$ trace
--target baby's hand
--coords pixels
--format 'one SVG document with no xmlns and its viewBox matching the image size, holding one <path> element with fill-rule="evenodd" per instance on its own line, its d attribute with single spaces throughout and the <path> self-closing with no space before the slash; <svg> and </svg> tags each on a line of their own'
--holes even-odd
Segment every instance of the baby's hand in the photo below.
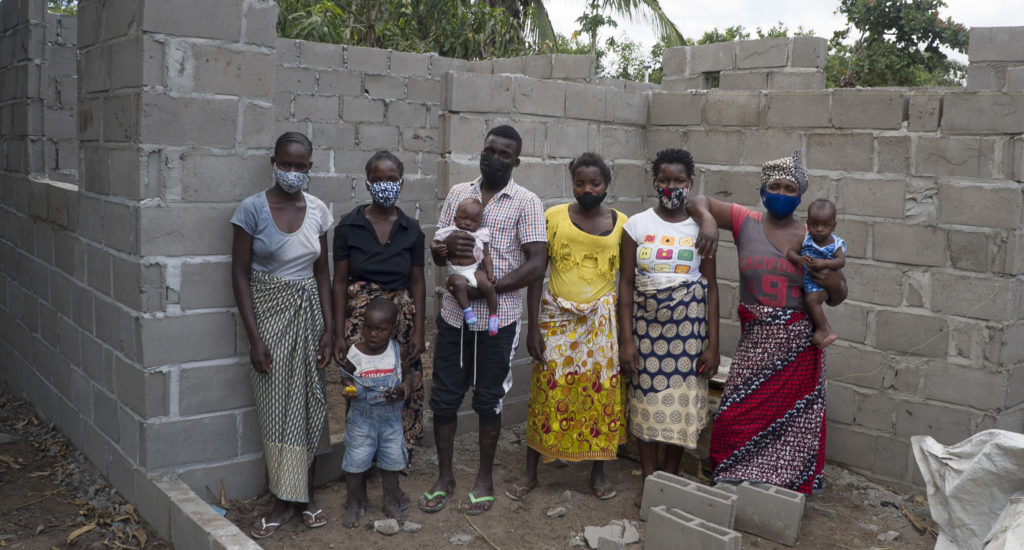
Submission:
<svg viewBox="0 0 1024 550">
<path fill-rule="evenodd" d="M 411 381 L 407 380 L 397 387 L 392 389 L 388 398 L 391 401 L 405 401 L 411 393 Z"/>
<path fill-rule="evenodd" d="M 806 255 L 801 257 L 804 265 L 811 269 L 818 269 L 818 260 L 815 258 Z"/>
<path fill-rule="evenodd" d="M 438 254 L 446 257 L 448 253 L 447 246 L 443 241 L 439 241 L 435 243 L 435 248 Z"/>
<path fill-rule="evenodd" d="M 491 285 L 495 287 L 497 280 L 492 271 L 491 273 L 487 273 L 487 278 Z"/>
</svg>

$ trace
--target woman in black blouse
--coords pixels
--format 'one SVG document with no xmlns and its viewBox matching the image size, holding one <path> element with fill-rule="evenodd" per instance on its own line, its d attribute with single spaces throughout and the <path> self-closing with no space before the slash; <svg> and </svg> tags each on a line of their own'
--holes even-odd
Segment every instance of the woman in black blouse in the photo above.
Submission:
<svg viewBox="0 0 1024 550">
<path fill-rule="evenodd" d="M 349 347 L 360 341 L 364 309 L 373 298 L 383 297 L 397 304 L 400 312 L 395 338 L 403 348 L 403 360 L 413 374 L 413 391 L 403 407 L 403 424 L 406 446 L 411 455 L 413 447 L 423 433 L 422 408 L 424 395 L 420 357 L 425 348 L 424 339 L 425 282 L 424 277 L 424 235 L 417 221 L 395 206 L 403 184 L 404 167 L 401 161 L 389 151 L 378 151 L 366 163 L 367 188 L 372 198 L 372 204 L 358 206 L 339 220 L 334 233 L 334 276 L 333 280 L 335 329 L 334 359 L 340 363 L 345 363 Z"/>
</svg>

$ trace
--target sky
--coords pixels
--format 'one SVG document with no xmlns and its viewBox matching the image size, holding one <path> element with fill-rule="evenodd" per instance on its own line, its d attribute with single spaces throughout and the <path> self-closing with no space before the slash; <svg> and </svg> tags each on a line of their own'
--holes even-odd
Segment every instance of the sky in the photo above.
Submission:
<svg viewBox="0 0 1024 550">
<path fill-rule="evenodd" d="M 705 2 L 696 2 L 681 0 L 659 0 L 663 9 L 686 38 L 699 38 L 705 31 L 716 27 L 722 30 L 729 26 L 742 25 L 752 36 L 756 36 L 754 30 L 759 26 L 766 30 L 781 20 L 791 31 L 800 26 L 813 30 L 815 36 L 830 38 L 835 30 L 845 27 L 845 18 L 840 14 L 833 13 L 839 5 L 838 0 L 713 0 Z M 950 17 L 968 27 L 995 26 L 1024 26 L 1024 0 L 946 0 L 947 7 L 940 10 L 940 18 Z M 545 0 L 555 31 L 568 36 L 580 27 L 575 20 L 584 12 L 586 0 Z M 652 46 L 656 39 L 651 26 L 617 17 L 618 27 L 602 33 L 602 40 L 612 33 L 616 36 L 624 33 L 634 40 Z M 960 61 L 966 62 L 966 56 L 954 56 Z"/>
</svg>

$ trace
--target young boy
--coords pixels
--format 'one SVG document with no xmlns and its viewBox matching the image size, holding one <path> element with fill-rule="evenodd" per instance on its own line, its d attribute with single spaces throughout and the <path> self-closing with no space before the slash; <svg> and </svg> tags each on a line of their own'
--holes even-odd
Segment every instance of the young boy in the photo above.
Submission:
<svg viewBox="0 0 1024 550">
<path fill-rule="evenodd" d="M 490 314 L 488 321 L 488 332 L 492 337 L 498 333 L 499 318 L 497 314 L 497 297 L 494 286 L 496 280 L 494 276 L 493 265 L 489 252 L 489 230 L 481 227 L 484 207 L 480 201 L 474 198 L 466 198 L 459 203 L 455 212 L 452 226 L 443 227 L 436 232 L 434 240 L 442 254 L 446 254 L 449 271 L 447 285 L 464 313 L 466 323 L 472 324 L 477 321 L 475 314 L 469 304 L 467 287 L 478 288 L 486 300 Z M 450 254 L 443 240 L 456 231 L 462 230 L 475 238 L 475 245 L 472 256 L 457 257 Z"/>
<path fill-rule="evenodd" d="M 825 348 L 839 338 L 833 331 L 824 313 L 822 305 L 828 298 L 828 293 L 812 281 L 808 270 L 831 269 L 840 269 L 844 267 L 846 246 L 845 241 L 832 233 L 836 226 L 836 209 L 834 204 L 826 199 L 817 199 L 808 206 L 807 231 L 801 245 L 787 251 L 787 257 L 791 262 L 804 266 L 805 298 L 805 307 L 815 326 L 812 343 L 820 348 Z"/>
<path fill-rule="evenodd" d="M 375 456 L 381 475 L 383 490 L 383 510 L 388 517 L 403 520 L 405 516 L 398 503 L 400 492 L 397 474 L 406 467 L 407 461 L 401 417 L 402 404 L 411 392 L 411 375 L 401 367 L 400 345 L 392 338 L 398 319 L 398 308 L 392 301 L 376 297 L 368 303 L 364 316 L 362 341 L 351 347 L 347 356 L 347 364 L 343 366 L 344 397 L 353 401 L 348 411 L 345 438 L 345 452 L 342 465 L 346 475 L 347 497 L 343 525 L 350 528 L 358 528 L 363 490 L 363 478 Z"/>
</svg>

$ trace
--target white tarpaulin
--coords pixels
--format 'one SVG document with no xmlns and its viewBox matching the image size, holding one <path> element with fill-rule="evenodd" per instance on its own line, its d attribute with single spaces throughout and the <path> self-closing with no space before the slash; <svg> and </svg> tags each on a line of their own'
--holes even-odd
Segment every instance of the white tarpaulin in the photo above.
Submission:
<svg viewBox="0 0 1024 550">
<path fill-rule="evenodd" d="M 1001 430 L 986 430 L 954 445 L 944 446 L 929 436 L 913 436 L 911 440 L 916 460 L 926 484 L 928 501 L 932 518 L 939 526 L 940 534 L 935 549 L 980 550 L 1019 550 L 1024 547 L 1024 435 Z"/>
</svg>

